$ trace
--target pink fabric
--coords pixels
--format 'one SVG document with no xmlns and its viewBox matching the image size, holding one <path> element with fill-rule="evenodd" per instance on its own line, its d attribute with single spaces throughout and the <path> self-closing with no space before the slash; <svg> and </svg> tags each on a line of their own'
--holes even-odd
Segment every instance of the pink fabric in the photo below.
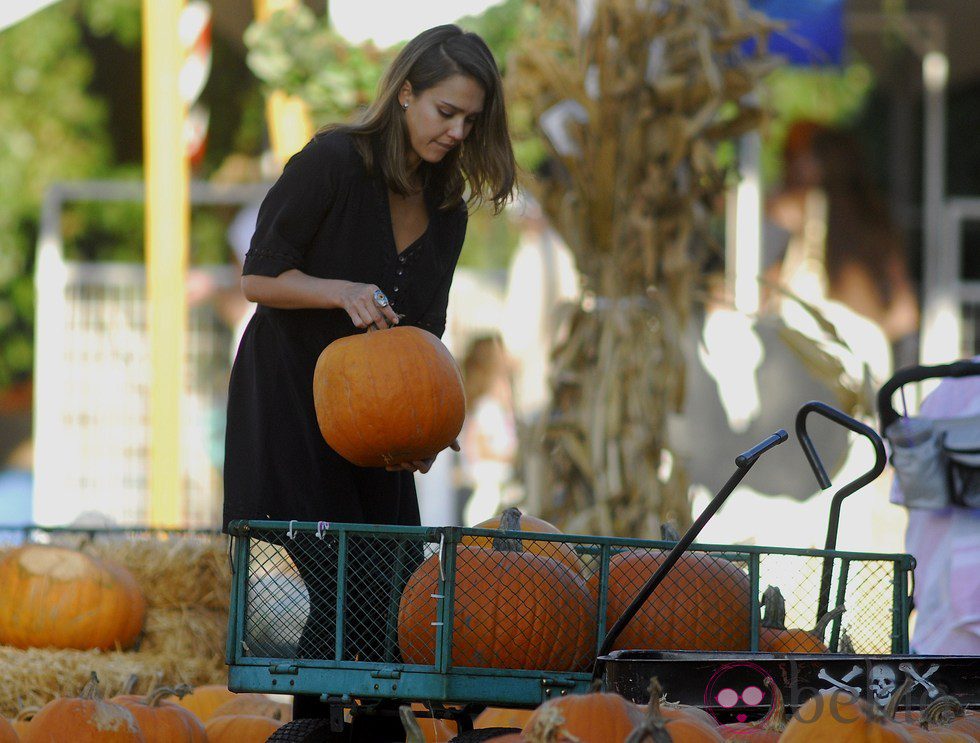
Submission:
<svg viewBox="0 0 980 743">
<path fill-rule="evenodd" d="M 906 550 L 916 558 L 915 587 L 916 620 L 911 645 L 914 652 L 922 654 L 943 654 L 980 655 L 980 509 L 949 508 L 941 511 L 910 509 L 906 538 Z M 980 376 L 944 379 L 922 402 L 919 415 L 932 418 L 950 418 L 980 414 Z M 895 479 L 892 486 L 894 499 L 900 486 Z"/>
</svg>

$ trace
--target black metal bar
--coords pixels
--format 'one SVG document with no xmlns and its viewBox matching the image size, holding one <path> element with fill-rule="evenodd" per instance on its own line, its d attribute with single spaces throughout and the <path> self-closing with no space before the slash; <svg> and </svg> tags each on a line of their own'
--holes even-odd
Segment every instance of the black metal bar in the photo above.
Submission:
<svg viewBox="0 0 980 743">
<path fill-rule="evenodd" d="M 806 419 L 810 413 L 816 413 L 868 439 L 875 450 L 875 461 L 871 469 L 839 489 L 832 500 L 824 549 L 833 551 L 836 547 L 841 506 L 844 499 L 877 478 L 883 471 L 887 462 L 883 441 L 875 430 L 823 402 L 811 401 L 804 404 L 797 413 L 796 422 L 796 432 L 805 455 L 822 489 L 830 488 L 831 483 L 823 464 L 806 430 Z M 833 565 L 833 559 L 825 556 L 822 573 L 817 615 L 817 622 L 829 609 L 829 596 Z"/>
<path fill-rule="evenodd" d="M 894 392 L 906 384 L 936 378 L 980 375 L 980 362 L 963 360 L 948 364 L 931 366 L 913 366 L 904 368 L 895 373 L 880 389 L 877 396 L 877 402 L 880 425 L 880 431 L 884 434 L 885 429 L 901 416 L 893 408 L 891 401 Z"/>
<path fill-rule="evenodd" d="M 637 595 L 608 632 L 599 648 L 597 657 L 607 654 L 624 628 L 673 567 L 697 536 L 762 454 L 787 440 L 788 436 L 785 430 L 781 429 L 751 449 L 736 457 L 735 461 L 737 469 L 674 547 L 664 561 L 646 582 Z M 600 664 L 596 663 L 593 668 L 594 679 Z"/>
</svg>

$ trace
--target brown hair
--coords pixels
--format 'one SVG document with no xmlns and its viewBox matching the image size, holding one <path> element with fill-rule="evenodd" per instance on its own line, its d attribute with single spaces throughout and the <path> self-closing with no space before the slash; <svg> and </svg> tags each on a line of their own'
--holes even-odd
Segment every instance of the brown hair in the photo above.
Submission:
<svg viewBox="0 0 980 743">
<path fill-rule="evenodd" d="M 516 166 L 508 129 L 500 74 L 490 49 L 478 35 L 450 24 L 436 27 L 423 32 L 410 41 L 390 64 L 380 82 L 376 98 L 355 124 L 341 127 L 333 126 L 327 129 L 342 129 L 351 133 L 369 171 L 379 168 L 389 188 L 396 193 L 407 195 L 412 191 L 407 161 L 408 133 L 397 94 L 407 80 L 414 94 L 419 94 L 456 74 L 468 76 L 481 85 L 485 94 L 483 111 L 476 119 L 468 137 L 438 164 L 423 163 L 419 166 L 425 189 L 435 196 L 440 209 L 454 209 L 469 185 L 468 206 L 478 206 L 486 200 L 493 202 L 495 214 L 511 199 L 516 180 Z"/>
</svg>

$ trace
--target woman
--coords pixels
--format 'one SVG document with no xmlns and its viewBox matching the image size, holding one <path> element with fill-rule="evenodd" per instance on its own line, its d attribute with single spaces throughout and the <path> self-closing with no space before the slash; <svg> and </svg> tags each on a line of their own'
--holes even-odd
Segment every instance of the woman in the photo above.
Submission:
<svg viewBox="0 0 980 743">
<path fill-rule="evenodd" d="M 329 448 L 318 431 L 311 384 L 316 360 L 326 344 L 374 326 L 414 325 L 441 336 L 445 327 L 449 289 L 466 230 L 467 208 L 489 200 L 499 213 L 515 188 L 515 164 L 508 131 L 500 76 L 491 52 L 478 36 L 448 24 L 424 32 L 405 45 L 382 78 L 377 99 L 355 125 L 327 127 L 291 159 L 260 207 L 256 229 L 243 269 L 242 290 L 258 307 L 242 338 L 230 379 L 226 445 L 224 524 L 236 518 L 416 525 L 420 524 L 413 472 L 427 472 L 433 460 L 405 462 L 382 469 L 355 467 Z M 286 545 L 307 584 L 312 609 L 299 646 L 302 656 L 333 657 L 331 556 L 321 539 L 318 546 Z M 373 659 L 380 649 L 377 635 L 364 628 L 362 637 L 350 636 L 345 658 Z M 348 610 L 376 603 L 377 592 L 366 586 L 350 586 Z M 378 559 L 364 554 L 365 564 Z"/>
</svg>

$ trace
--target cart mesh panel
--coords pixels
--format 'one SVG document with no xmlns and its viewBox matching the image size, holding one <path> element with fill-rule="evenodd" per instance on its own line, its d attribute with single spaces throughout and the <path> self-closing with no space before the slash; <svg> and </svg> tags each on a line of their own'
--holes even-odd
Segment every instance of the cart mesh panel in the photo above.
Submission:
<svg viewBox="0 0 980 743">
<path fill-rule="evenodd" d="M 233 611 L 238 611 L 235 651 L 251 657 L 399 664 L 442 667 L 578 671 L 588 669 L 601 640 L 668 556 L 671 543 L 521 533 L 402 527 L 377 528 L 299 524 L 287 529 L 249 527 L 236 541 L 238 560 L 247 559 Z M 821 642 L 834 652 L 884 653 L 904 651 L 906 617 L 897 604 L 909 576 L 899 560 L 862 558 L 859 553 L 828 553 L 828 558 L 803 550 L 727 547 L 701 547 L 686 551 L 620 634 L 614 648 L 669 650 L 815 652 Z M 818 637 L 798 630 L 813 630 L 823 606 L 845 608 L 827 618 Z"/>
</svg>

